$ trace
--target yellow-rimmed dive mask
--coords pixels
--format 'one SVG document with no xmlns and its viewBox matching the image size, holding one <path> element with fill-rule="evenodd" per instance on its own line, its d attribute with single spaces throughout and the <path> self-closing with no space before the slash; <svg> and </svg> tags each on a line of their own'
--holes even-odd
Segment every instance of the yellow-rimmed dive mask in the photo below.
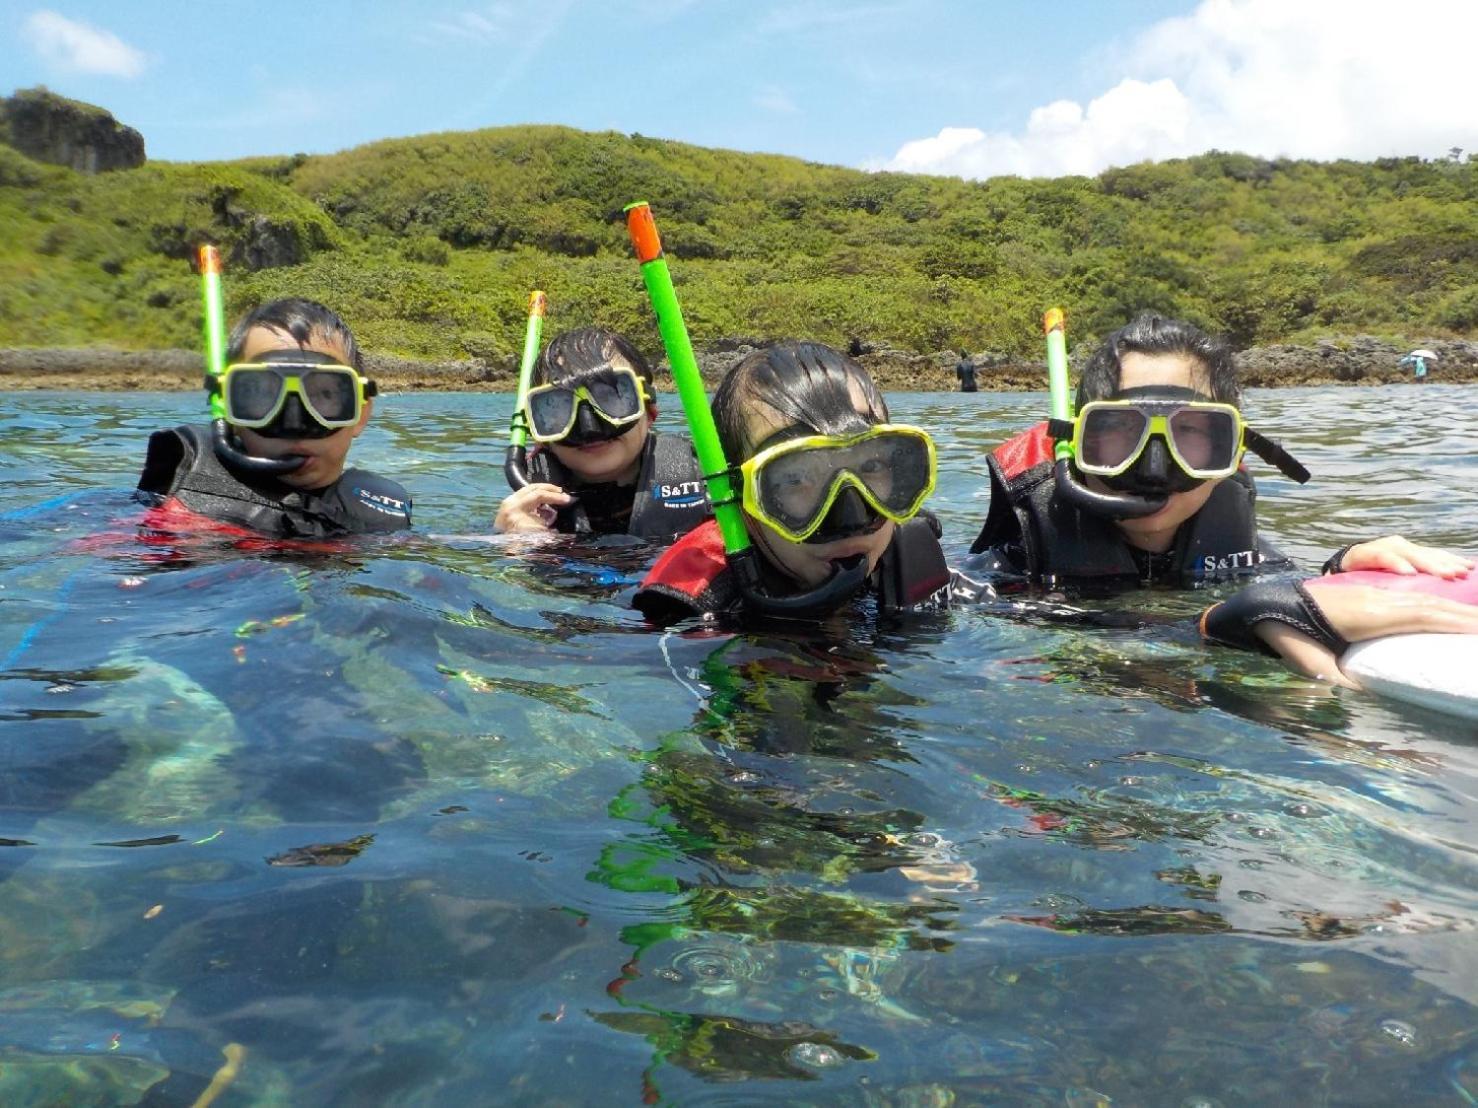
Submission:
<svg viewBox="0 0 1478 1108">
<path fill-rule="evenodd" d="M 738 467 L 743 479 L 742 502 L 746 512 L 792 543 L 806 542 L 821 526 L 843 489 L 854 488 L 868 506 L 884 517 L 899 524 L 913 517 L 936 486 L 936 455 L 932 438 L 922 429 L 907 425 L 879 424 L 857 434 L 845 436 L 815 435 L 789 439 L 764 449 Z"/>
<path fill-rule="evenodd" d="M 614 436 L 610 429 L 619 435 L 639 420 L 650 400 L 642 377 L 634 369 L 608 366 L 579 376 L 578 383 L 542 385 L 529 390 L 525 398 L 524 409 L 530 435 L 536 442 L 551 443 L 569 440 L 596 441 Z M 598 420 L 581 414 L 581 405 Z"/>
<path fill-rule="evenodd" d="M 1208 400 L 1188 388 L 1130 389 L 1116 399 L 1087 402 L 1077 414 L 1073 434 L 1074 462 L 1080 472 L 1106 478 L 1123 475 L 1137 464 L 1154 437 L 1158 437 L 1183 475 L 1197 482 L 1227 477 L 1235 473 L 1243 457 L 1245 423 L 1236 406 Z"/>
<path fill-rule="evenodd" d="M 220 381 L 227 423 L 255 430 L 269 437 L 320 437 L 359 423 L 365 401 L 377 393 L 374 382 L 361 376 L 356 370 L 314 351 L 274 351 L 255 362 L 229 365 Z"/>
</svg>

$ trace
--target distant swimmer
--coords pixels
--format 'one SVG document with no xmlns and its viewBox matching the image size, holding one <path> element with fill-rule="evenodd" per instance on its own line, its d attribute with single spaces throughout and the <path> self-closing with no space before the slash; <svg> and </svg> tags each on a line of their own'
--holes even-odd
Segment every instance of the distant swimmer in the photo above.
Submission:
<svg viewBox="0 0 1478 1108">
<path fill-rule="evenodd" d="M 976 377 L 976 368 L 969 354 L 962 349 L 959 353 L 960 359 L 955 368 L 956 375 L 959 381 L 959 392 L 978 392 Z"/>
</svg>

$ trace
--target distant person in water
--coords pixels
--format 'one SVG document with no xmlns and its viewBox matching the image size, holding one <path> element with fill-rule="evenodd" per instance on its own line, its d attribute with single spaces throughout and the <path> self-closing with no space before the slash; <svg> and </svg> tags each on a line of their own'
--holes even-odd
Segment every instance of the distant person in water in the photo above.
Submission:
<svg viewBox="0 0 1478 1108">
<path fill-rule="evenodd" d="M 629 340 L 613 331 L 589 327 L 559 334 L 541 351 L 524 407 L 528 430 L 537 444 L 526 460 L 530 484 L 506 497 L 498 508 L 494 527 L 503 532 L 557 532 L 571 534 L 625 534 L 666 542 L 697 525 L 710 514 L 703 477 L 686 436 L 659 433 L 653 426 L 657 410 L 650 365 Z"/>
<path fill-rule="evenodd" d="M 960 359 L 955 368 L 959 384 L 959 392 L 974 392 L 978 391 L 976 379 L 976 368 L 967 351 L 961 350 L 959 353 Z"/>
<path fill-rule="evenodd" d="M 348 452 L 371 418 L 377 388 L 362 373 L 362 356 L 352 333 L 336 313 L 313 301 L 289 297 L 260 306 L 237 324 L 227 343 L 227 370 L 220 381 L 229 435 L 217 442 L 208 426 L 189 425 L 151 434 L 136 497 L 152 505 L 179 507 L 217 524 L 243 528 L 274 538 L 311 539 L 402 530 L 411 526 L 411 498 L 398 483 L 362 470 L 345 468 Z"/>
<path fill-rule="evenodd" d="M 1098 591 L 1157 584 L 1187 587 L 1278 572 L 1285 580 L 1251 588 L 1208 610 L 1200 628 L 1207 639 L 1257 649 L 1274 649 L 1305 670 L 1322 667 L 1349 641 L 1408 631 L 1448 631 L 1472 623 L 1475 612 L 1432 599 L 1414 607 L 1407 598 L 1371 589 L 1303 587 L 1292 580 L 1295 567 L 1258 532 L 1253 479 L 1242 464 L 1245 447 L 1298 481 L 1309 473 L 1282 449 L 1245 424 L 1240 413 L 1240 393 L 1231 348 L 1188 323 L 1147 314 L 1109 335 L 1084 368 L 1073 426 L 1056 429 L 1045 422 L 1010 439 L 989 456 L 990 506 L 965 572 L 986 578 L 997 593 L 1036 587 Z M 1326 563 L 1325 573 L 1370 569 L 1462 576 L 1474 565 L 1466 558 L 1391 536 L 1347 546 Z M 1070 436 L 1074 444 L 1074 459 L 1063 468 L 1054 459 L 1053 438 Z"/>
<path fill-rule="evenodd" d="M 885 399 L 864 368 L 827 345 L 783 341 L 753 353 L 732 368 L 717 388 L 711 405 L 720 443 L 741 484 L 744 517 L 758 562 L 758 578 L 747 590 L 727 558 L 717 522 L 710 520 L 684 536 L 657 560 L 633 602 L 652 622 L 664 624 L 693 615 L 819 618 L 863 596 L 872 596 L 880 609 L 908 608 L 930 601 L 948 587 L 950 576 L 941 550 L 937 522 L 919 511 L 936 483 L 933 440 L 920 428 L 891 423 Z"/>
</svg>

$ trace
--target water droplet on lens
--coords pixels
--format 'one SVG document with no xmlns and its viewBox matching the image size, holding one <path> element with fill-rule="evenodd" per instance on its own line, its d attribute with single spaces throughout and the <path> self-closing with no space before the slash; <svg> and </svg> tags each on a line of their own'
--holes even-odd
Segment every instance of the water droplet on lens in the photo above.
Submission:
<svg viewBox="0 0 1478 1108">
<path fill-rule="evenodd" d="M 902 841 L 905 845 L 924 848 L 933 848 L 942 845 L 944 841 L 940 835 L 927 832 L 916 832 L 903 836 Z"/>
<path fill-rule="evenodd" d="M 1240 890 L 1237 895 L 1240 899 L 1251 903 L 1262 903 L 1267 902 L 1269 898 L 1266 894 L 1252 890 Z"/>
<path fill-rule="evenodd" d="M 786 1052 L 786 1056 L 792 1063 L 810 1068 L 819 1069 L 833 1068 L 841 1064 L 843 1059 L 840 1053 L 830 1045 L 808 1042 L 802 1042 L 793 1046 Z"/>
<path fill-rule="evenodd" d="M 682 973 L 671 967 L 663 967 L 656 970 L 653 975 L 659 979 L 671 982 L 680 982 L 684 980 Z"/>
<path fill-rule="evenodd" d="M 1122 785 L 1131 787 L 1143 784 L 1143 778 L 1138 776 L 1127 775 L 1120 777 L 1119 782 Z"/>
<path fill-rule="evenodd" d="M 737 771 L 730 775 L 729 779 L 732 783 L 741 785 L 754 783 L 760 780 L 759 776 L 753 772 L 745 771 Z"/>
<path fill-rule="evenodd" d="M 835 1001 L 840 994 L 837 989 L 825 988 L 818 991 L 817 998 L 823 1002 L 829 1003 Z"/>
<path fill-rule="evenodd" d="M 1403 1046 L 1411 1046 L 1415 1045 L 1417 1037 L 1416 1029 L 1411 1025 L 1403 1021 L 1392 1019 L 1382 1020 L 1379 1026 L 1380 1031 L 1391 1039 Z"/>
<path fill-rule="evenodd" d="M 1248 833 L 1251 837 L 1264 840 L 1270 840 L 1278 838 L 1278 833 L 1275 829 L 1264 827 L 1255 827 L 1249 829 Z"/>
<path fill-rule="evenodd" d="M 1225 817 L 1227 821 L 1235 823 L 1241 823 L 1246 822 L 1248 817 L 1244 814 L 1239 812 L 1229 812 Z"/>
<path fill-rule="evenodd" d="M 1312 805 L 1305 803 L 1294 803 L 1289 805 L 1285 808 L 1285 812 L 1290 815 L 1300 818 L 1313 818 L 1322 815 L 1321 811 Z"/>
</svg>

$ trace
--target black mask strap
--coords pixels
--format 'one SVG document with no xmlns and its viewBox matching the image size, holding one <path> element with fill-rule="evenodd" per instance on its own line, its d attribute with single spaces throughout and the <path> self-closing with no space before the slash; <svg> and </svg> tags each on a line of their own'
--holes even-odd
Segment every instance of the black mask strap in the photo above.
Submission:
<svg viewBox="0 0 1478 1108">
<path fill-rule="evenodd" d="M 1289 478 L 1297 483 L 1304 484 L 1310 480 L 1311 472 L 1280 445 L 1249 426 L 1244 426 L 1243 442 L 1245 447 Z"/>
</svg>

